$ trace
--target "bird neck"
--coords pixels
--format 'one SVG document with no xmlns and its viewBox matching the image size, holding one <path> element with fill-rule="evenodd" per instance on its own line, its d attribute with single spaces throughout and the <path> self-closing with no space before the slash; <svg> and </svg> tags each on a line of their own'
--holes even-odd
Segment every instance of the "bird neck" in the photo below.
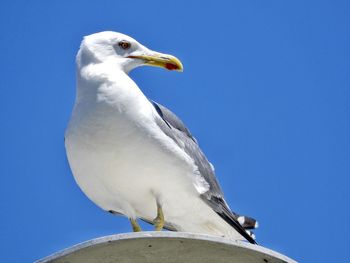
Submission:
<svg viewBox="0 0 350 263">
<path fill-rule="evenodd" d="M 141 109 L 149 113 L 153 109 L 148 100 L 136 84 L 128 75 L 119 64 L 114 61 L 106 61 L 102 63 L 92 63 L 82 67 L 77 64 L 77 86 L 76 105 L 78 104 L 85 105 L 91 108 L 93 104 L 96 107 L 107 109 L 116 109 L 120 112 L 128 112 L 135 114 L 136 110 Z"/>
</svg>

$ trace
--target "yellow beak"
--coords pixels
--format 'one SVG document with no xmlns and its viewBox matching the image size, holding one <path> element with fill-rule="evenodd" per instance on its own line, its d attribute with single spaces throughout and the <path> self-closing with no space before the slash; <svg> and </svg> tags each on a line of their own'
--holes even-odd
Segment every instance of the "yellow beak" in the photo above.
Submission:
<svg viewBox="0 0 350 263">
<path fill-rule="evenodd" d="M 145 65 L 146 65 L 165 68 L 169 70 L 175 70 L 181 72 L 183 71 L 183 66 L 179 59 L 171 55 L 163 54 L 155 52 L 153 54 L 147 55 L 127 56 L 130 58 L 135 58 L 144 60 Z"/>
</svg>

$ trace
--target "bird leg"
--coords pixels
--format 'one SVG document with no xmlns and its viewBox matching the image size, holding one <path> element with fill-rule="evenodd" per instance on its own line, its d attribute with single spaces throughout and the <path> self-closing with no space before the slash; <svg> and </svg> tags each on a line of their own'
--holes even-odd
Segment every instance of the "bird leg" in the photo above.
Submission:
<svg viewBox="0 0 350 263">
<path fill-rule="evenodd" d="M 158 202 L 157 204 L 157 217 L 153 220 L 153 224 L 155 228 L 156 231 L 161 231 L 163 229 L 164 225 L 165 222 L 164 217 L 163 211 L 161 206 Z"/>
<path fill-rule="evenodd" d="M 142 230 L 138 223 L 136 219 L 131 218 L 129 219 L 130 221 L 132 226 L 133 232 L 138 232 L 142 231 Z"/>
</svg>

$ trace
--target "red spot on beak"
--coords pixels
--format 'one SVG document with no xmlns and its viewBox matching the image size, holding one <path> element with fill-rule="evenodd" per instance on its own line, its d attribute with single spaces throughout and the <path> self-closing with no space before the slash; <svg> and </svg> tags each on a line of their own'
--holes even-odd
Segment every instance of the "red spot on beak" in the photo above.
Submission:
<svg viewBox="0 0 350 263">
<path fill-rule="evenodd" d="M 171 63 L 166 63 L 165 66 L 166 69 L 171 70 L 176 70 L 180 68 L 176 65 Z"/>
</svg>

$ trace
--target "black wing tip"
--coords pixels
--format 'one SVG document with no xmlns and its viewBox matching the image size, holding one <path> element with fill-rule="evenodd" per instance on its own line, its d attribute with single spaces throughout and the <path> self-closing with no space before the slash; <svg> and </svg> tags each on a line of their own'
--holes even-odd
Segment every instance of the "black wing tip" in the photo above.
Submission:
<svg viewBox="0 0 350 263">
<path fill-rule="evenodd" d="M 257 243 L 250 232 L 248 233 L 242 226 L 233 216 L 232 214 L 217 212 L 218 215 L 230 225 L 241 235 L 246 239 L 249 243 L 257 245 Z"/>
<path fill-rule="evenodd" d="M 254 226 L 256 221 L 256 220 L 249 217 L 240 218 L 245 220 L 242 221 L 244 222 L 239 222 L 239 220 L 238 220 L 240 216 L 230 210 L 226 202 L 223 198 L 222 196 L 216 196 L 212 195 L 210 196 L 202 196 L 203 200 L 208 203 L 216 213 L 226 222 L 231 226 L 243 237 L 250 243 L 253 244 L 258 244 L 255 240 L 255 235 L 244 227 L 242 223 L 244 223 L 246 218 L 247 218 L 247 222 L 252 223 L 250 220 L 254 220 Z"/>
<path fill-rule="evenodd" d="M 258 228 L 259 225 L 257 220 L 248 216 L 237 215 L 237 221 L 241 224 L 244 229 L 249 230 Z"/>
</svg>

